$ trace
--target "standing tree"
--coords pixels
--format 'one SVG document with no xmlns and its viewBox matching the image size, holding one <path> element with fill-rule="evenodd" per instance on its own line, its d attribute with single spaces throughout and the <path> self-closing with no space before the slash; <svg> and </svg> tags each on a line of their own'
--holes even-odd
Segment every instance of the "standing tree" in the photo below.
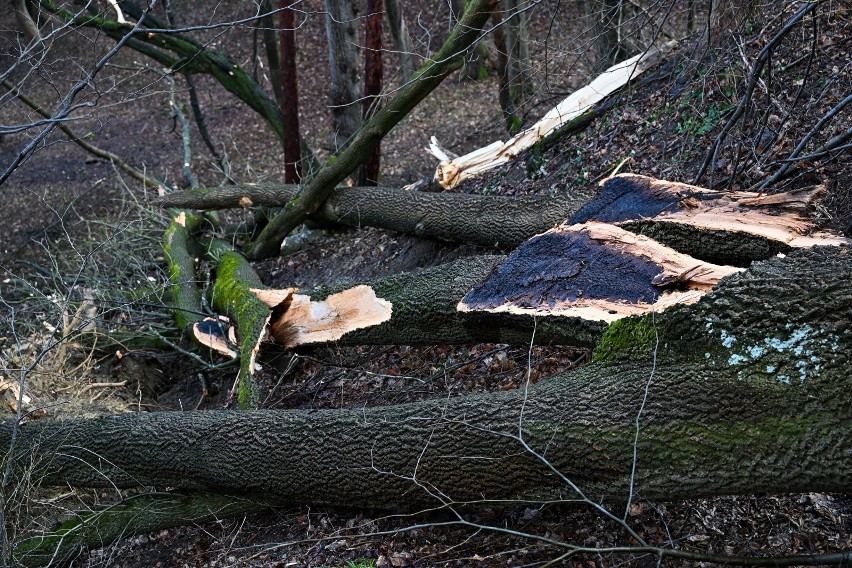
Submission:
<svg viewBox="0 0 852 568">
<path fill-rule="evenodd" d="M 295 12 L 289 5 L 291 0 L 279 0 L 280 69 L 281 91 L 280 103 L 284 130 L 284 139 L 285 183 L 297 183 L 300 177 L 299 166 L 301 159 L 301 153 L 299 131 L 297 72 L 295 37 Z"/>
<path fill-rule="evenodd" d="M 359 61 L 357 28 L 353 2 L 346 0 L 325 0 L 325 16 L 329 66 L 331 76 L 330 95 L 330 108 L 333 120 L 332 148 L 337 152 L 349 143 L 362 124 L 361 107 L 356 103 L 363 97 L 358 74 Z"/>
<path fill-rule="evenodd" d="M 383 82 L 382 39 L 382 28 L 383 0 L 368 0 L 368 14 L 366 20 L 366 47 L 364 55 L 364 89 L 363 112 L 364 120 L 367 121 L 378 109 L 380 105 Z M 359 172 L 359 185 L 376 185 L 378 180 L 380 161 L 380 145 L 377 144 L 365 161 Z"/>
</svg>

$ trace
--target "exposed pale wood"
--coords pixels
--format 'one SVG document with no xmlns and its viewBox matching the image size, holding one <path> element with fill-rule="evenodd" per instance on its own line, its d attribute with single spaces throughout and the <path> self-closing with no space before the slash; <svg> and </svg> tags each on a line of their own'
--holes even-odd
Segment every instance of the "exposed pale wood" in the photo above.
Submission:
<svg viewBox="0 0 852 568">
<path fill-rule="evenodd" d="M 309 296 L 301 294 L 292 294 L 273 311 L 277 312 L 283 306 L 283 313 L 274 316 L 270 324 L 271 336 L 279 343 L 286 347 L 290 348 L 305 344 L 331 342 L 339 339 L 349 332 L 383 323 L 391 319 L 392 311 L 392 303 L 377 296 L 372 287 L 365 285 L 359 285 L 329 296 L 321 301 L 312 301 Z"/>
<path fill-rule="evenodd" d="M 595 220 L 624 225 L 640 221 L 649 221 L 687 225 L 698 230 L 743 233 L 782 243 L 791 248 L 805 248 L 818 245 L 841 245 L 850 243 L 847 238 L 824 231 L 816 231 L 809 209 L 818 203 L 825 195 L 824 186 L 818 186 L 770 195 L 744 191 L 722 192 L 682 183 L 660 180 L 634 174 L 620 174 L 601 182 L 602 188 L 598 198 L 576 214 L 569 222 L 576 223 Z"/>
<path fill-rule="evenodd" d="M 206 318 L 199 322 L 194 323 L 192 328 L 194 336 L 197 342 L 210 348 L 215 351 L 232 359 L 238 358 L 238 352 L 232 347 L 237 345 L 237 340 L 234 327 L 230 324 L 230 320 L 224 316 L 219 316 L 216 318 Z"/>
<path fill-rule="evenodd" d="M 435 178 L 443 188 L 451 188 L 463 180 L 506 163 L 564 124 L 579 117 L 598 103 L 659 62 L 665 54 L 675 46 L 673 41 L 658 48 L 652 48 L 643 53 L 611 67 L 586 86 L 573 93 L 550 111 L 532 127 L 521 132 L 506 142 L 499 141 L 452 160 L 446 160 L 446 151 L 442 150 L 433 136 L 429 151 L 441 161 L 437 168 Z"/>
<path fill-rule="evenodd" d="M 477 287 L 458 304 L 458 310 L 463 312 L 480 311 L 541 316 L 565 316 L 610 322 L 628 316 L 662 311 L 675 305 L 693 303 L 717 284 L 720 279 L 743 269 L 711 264 L 678 252 L 646 237 L 632 233 L 610 224 L 590 222 L 584 224 L 559 227 L 531 239 L 506 259 L 483 284 Z M 607 265 L 615 266 L 611 278 L 617 286 L 621 278 L 646 278 L 647 287 L 678 287 L 663 292 L 651 302 L 622 296 L 617 289 L 599 287 L 593 281 L 605 254 Z M 581 256 L 569 258 L 568 271 L 558 272 L 564 265 L 552 268 L 535 260 L 529 261 L 527 256 L 552 253 L 552 236 L 564 236 L 566 243 L 588 239 L 604 247 L 603 253 L 599 247 L 588 248 L 581 244 Z M 496 303 L 486 290 L 498 281 L 502 302 Z M 641 260 L 640 270 L 634 270 L 630 259 Z M 577 255 L 572 246 L 570 255 Z M 548 244 L 540 245 L 546 239 Z"/>
</svg>

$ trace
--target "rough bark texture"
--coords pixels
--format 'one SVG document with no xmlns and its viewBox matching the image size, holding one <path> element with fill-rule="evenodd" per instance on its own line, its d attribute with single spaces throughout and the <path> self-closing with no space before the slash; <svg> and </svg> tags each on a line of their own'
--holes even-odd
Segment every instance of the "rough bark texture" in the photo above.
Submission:
<svg viewBox="0 0 852 568">
<path fill-rule="evenodd" d="M 17 443 L 9 454 L 18 468 L 37 468 L 44 484 L 133 487 L 150 484 L 200 490 L 260 492 L 294 502 L 410 508 L 436 502 L 438 493 L 453 501 L 508 498 L 571 499 L 578 495 L 537 456 L 543 457 L 594 500 L 622 501 L 628 496 L 637 414 L 647 388 L 636 451 L 635 496 L 653 500 L 764 492 L 849 491 L 852 486 L 852 444 L 849 365 L 852 354 L 852 283 L 852 255 L 848 249 L 822 248 L 760 263 L 747 272 L 726 279 L 716 292 L 694 305 L 655 316 L 617 321 L 602 335 L 596 362 L 523 390 L 395 406 L 344 411 L 287 411 L 151 413 L 66 422 L 34 421 L 21 426 Z M 8 448 L 11 423 L 0 425 L 0 444 Z"/>
<path fill-rule="evenodd" d="M 370 226 L 392 230 L 421 237 L 466 242 L 491 247 L 512 248 L 534 235 L 545 231 L 571 217 L 587 202 L 587 195 L 581 194 L 557 198 L 543 197 L 515 198 L 445 193 L 441 194 L 418 192 L 386 187 L 337 187 L 312 218 L 325 222 L 338 223 L 357 227 Z M 239 207 L 246 205 L 283 206 L 296 195 L 299 186 L 275 185 L 225 187 L 174 193 L 162 197 L 161 204 L 165 206 L 199 209 L 215 209 Z"/>
<path fill-rule="evenodd" d="M 282 240 L 309 215 L 317 210 L 336 186 L 359 165 L 390 130 L 443 81 L 460 63 L 459 55 L 479 37 L 481 28 L 487 20 L 496 0 L 474 0 L 460 23 L 452 31 L 433 59 L 418 71 L 417 80 L 400 89 L 395 96 L 359 130 L 349 147 L 340 154 L 332 157 L 288 208 L 273 219 L 247 251 L 249 258 L 258 258 L 277 254 Z"/>
<path fill-rule="evenodd" d="M 358 41 L 353 3 L 348 0 L 325 0 L 326 33 L 329 53 L 329 67 L 331 76 L 330 105 L 334 129 L 332 147 L 338 149 L 347 144 L 362 124 L 361 110 L 357 102 L 361 97 L 361 92 L 358 71 L 360 59 L 358 52 Z"/>
</svg>

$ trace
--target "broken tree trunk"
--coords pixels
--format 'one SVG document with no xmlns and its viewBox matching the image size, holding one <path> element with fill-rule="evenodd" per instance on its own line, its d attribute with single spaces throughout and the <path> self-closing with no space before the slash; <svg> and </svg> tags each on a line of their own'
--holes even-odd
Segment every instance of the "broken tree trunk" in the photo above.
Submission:
<svg viewBox="0 0 852 568">
<path fill-rule="evenodd" d="M 816 230 L 809 212 L 825 196 L 825 188 L 818 186 L 769 195 L 752 192 L 723 192 L 631 174 L 621 174 L 603 181 L 596 197 L 573 216 L 568 223 L 582 223 L 592 220 L 614 224 L 649 236 L 682 252 L 713 262 L 745 266 L 749 261 L 816 245 L 837 245 L 849 243 L 846 238 Z"/>
<path fill-rule="evenodd" d="M 435 178 L 442 187 L 451 188 L 463 180 L 506 163 L 557 129 L 579 118 L 585 113 L 592 110 L 594 106 L 644 72 L 656 65 L 669 50 L 673 48 L 673 44 L 666 44 L 660 48 L 652 48 L 643 53 L 616 65 L 608 69 L 586 86 L 569 96 L 531 127 L 521 132 L 506 142 L 499 141 L 454 159 L 449 159 L 446 152 L 440 148 L 434 138 L 430 146 L 430 152 L 441 161 L 435 173 Z"/>
<path fill-rule="evenodd" d="M 852 486 L 852 445 L 849 365 L 852 358 L 852 255 L 848 249 L 820 248 L 766 261 L 722 281 L 718 289 L 695 304 L 652 315 L 615 321 L 600 337 L 594 363 L 522 390 L 358 410 L 148 413 L 63 422 L 35 421 L 20 425 L 14 447 L 10 447 L 11 423 L 0 425 L 0 442 L 13 462 L 13 472 L 50 484 L 104 487 L 168 486 L 182 489 L 259 494 L 299 503 L 410 508 L 435 505 L 437 500 L 457 502 L 497 499 L 576 499 L 578 494 L 565 477 L 594 501 L 624 502 L 630 492 L 644 499 L 663 500 L 758 492 L 849 491 Z"/>
<path fill-rule="evenodd" d="M 423 237 L 447 239 L 487 246 L 514 247 L 529 238 L 567 220 L 569 224 L 597 221 L 611 223 L 653 238 L 681 252 L 713 263 L 747 266 L 749 262 L 817 244 L 836 245 L 849 242 L 841 237 L 816 231 L 809 217 L 810 210 L 819 204 L 825 193 L 820 186 L 770 195 L 748 192 L 723 192 L 631 174 L 621 174 L 603 181 L 595 198 L 589 202 L 586 194 L 555 198 L 532 196 L 515 198 L 461 194 L 433 194 L 386 188 L 337 188 L 315 215 L 319 220 L 356 226 L 369 225 Z M 269 185 L 265 186 L 237 186 L 174 193 L 160 199 L 163 206 L 208 209 L 262 205 L 275 206 L 289 202 L 296 191 L 296 186 Z"/>
</svg>

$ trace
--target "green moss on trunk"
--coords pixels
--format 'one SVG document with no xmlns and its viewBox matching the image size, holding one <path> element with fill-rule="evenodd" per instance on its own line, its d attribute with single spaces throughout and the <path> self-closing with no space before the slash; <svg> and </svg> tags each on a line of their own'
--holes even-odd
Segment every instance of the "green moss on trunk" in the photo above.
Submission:
<svg viewBox="0 0 852 568">
<path fill-rule="evenodd" d="M 257 386 L 253 378 L 253 368 L 256 348 L 264 334 L 270 313 L 269 307 L 257 298 L 251 289 L 265 288 L 258 275 L 242 255 L 234 251 L 221 253 L 216 279 L 213 288 L 212 303 L 217 312 L 225 314 L 236 322 L 239 333 L 239 347 L 241 362 L 239 377 L 238 403 L 241 409 L 256 408 L 258 404 L 258 393 Z"/>
</svg>

